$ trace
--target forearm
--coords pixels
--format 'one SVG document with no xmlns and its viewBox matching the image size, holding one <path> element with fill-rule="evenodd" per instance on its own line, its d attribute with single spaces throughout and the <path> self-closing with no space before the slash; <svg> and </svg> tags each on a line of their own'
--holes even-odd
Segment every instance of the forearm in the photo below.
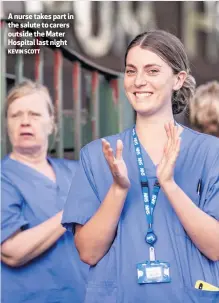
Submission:
<svg viewBox="0 0 219 303">
<path fill-rule="evenodd" d="M 189 236 L 193 242 L 202 253 L 210 259 L 214 261 L 219 260 L 219 222 L 204 212 L 195 205 L 192 201 L 174 181 L 169 184 L 162 186 L 163 190 L 168 198 L 180 221 Z"/>
<path fill-rule="evenodd" d="M 63 235 L 66 230 L 63 230 L 63 228 L 60 228 L 60 225 L 48 238 L 47 240 L 46 240 L 42 243 L 35 249 L 29 254 L 25 256 L 23 260 L 21 260 L 21 263 L 23 263 L 19 265 L 21 265 L 25 264 L 31 260 L 39 256 L 46 251 L 56 243 L 59 238 Z"/>
<path fill-rule="evenodd" d="M 113 184 L 109 190 L 104 200 L 101 204 L 100 207 L 96 213 L 75 235 L 75 242 L 81 258 L 83 261 L 91 265 L 96 264 L 106 253 L 109 249 L 115 237 L 117 227 L 124 204 L 127 195 L 128 189 L 123 189 L 114 184 Z"/>
<path fill-rule="evenodd" d="M 26 263 L 32 259 L 40 255 L 49 248 L 63 235 L 66 230 L 61 225 L 62 212 L 60 212 L 54 216 L 46 221 L 33 228 L 20 232 L 15 235 L 2 244 L 2 261 L 6 263 L 8 259 L 12 264 L 12 266 L 20 266 Z"/>
</svg>

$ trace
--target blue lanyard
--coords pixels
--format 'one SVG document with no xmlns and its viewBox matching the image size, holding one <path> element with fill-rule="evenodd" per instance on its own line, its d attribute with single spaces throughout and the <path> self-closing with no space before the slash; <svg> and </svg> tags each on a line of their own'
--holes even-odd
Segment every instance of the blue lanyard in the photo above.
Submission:
<svg viewBox="0 0 219 303">
<path fill-rule="evenodd" d="M 140 178 L 141 183 L 142 193 L 146 218 L 148 225 L 148 229 L 147 234 L 145 238 L 146 243 L 147 243 L 152 246 L 154 245 L 157 239 L 156 235 L 153 231 L 153 218 L 154 208 L 155 208 L 160 187 L 158 180 L 156 179 L 153 189 L 151 202 L 149 199 L 149 192 L 148 179 L 146 175 L 143 159 L 140 144 L 136 133 L 135 126 L 133 128 L 133 141 L 135 149 Z"/>
</svg>

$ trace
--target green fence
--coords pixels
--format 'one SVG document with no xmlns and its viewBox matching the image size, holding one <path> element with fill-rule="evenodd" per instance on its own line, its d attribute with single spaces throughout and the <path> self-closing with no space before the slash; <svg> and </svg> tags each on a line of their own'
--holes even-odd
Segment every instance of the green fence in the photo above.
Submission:
<svg viewBox="0 0 219 303">
<path fill-rule="evenodd" d="M 45 56 L 46 48 L 50 49 L 53 62 L 51 77 L 53 78 L 52 85 L 49 86 L 50 91 L 53 90 L 53 94 L 57 115 L 57 124 L 58 132 L 51 152 L 57 157 L 62 157 L 66 156 L 73 159 L 78 159 L 80 148 L 92 140 L 119 132 L 132 125 L 134 120 L 134 115 L 130 105 L 126 99 L 123 89 L 123 74 L 104 68 L 93 63 L 74 51 L 64 47 L 57 48 L 50 46 L 42 46 L 40 50 L 39 54 L 30 55 L 34 70 L 33 80 L 47 85 L 45 76 Z M 1 20 L 1 110 L 3 111 L 8 87 L 9 79 L 7 72 L 7 40 L 8 20 Z M 14 73 L 11 77 L 14 83 L 18 83 L 29 77 L 25 73 L 25 55 L 20 54 L 16 54 Z M 5 117 L 2 115 L 1 151 L 3 156 L 10 151 L 10 145 L 7 138 Z M 63 61 L 72 69 L 70 86 L 72 94 L 64 99 L 63 92 L 66 88 L 66 82 L 64 78 L 66 70 L 63 65 Z M 65 107 L 65 102 L 72 105 L 67 110 Z M 32 29 L 24 29 L 26 30 L 33 31 Z M 50 141 L 52 145 L 52 137 Z"/>
</svg>

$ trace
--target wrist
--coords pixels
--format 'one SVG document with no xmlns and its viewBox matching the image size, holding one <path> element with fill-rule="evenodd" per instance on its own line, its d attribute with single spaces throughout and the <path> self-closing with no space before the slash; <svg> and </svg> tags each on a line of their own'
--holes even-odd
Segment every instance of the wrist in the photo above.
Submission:
<svg viewBox="0 0 219 303">
<path fill-rule="evenodd" d="M 126 194 L 125 195 L 128 193 L 129 187 L 123 187 L 117 183 L 114 182 L 112 185 L 112 187 L 116 194 L 122 195 Z"/>
<path fill-rule="evenodd" d="M 170 180 L 172 181 L 166 181 L 168 182 L 161 183 L 161 186 L 164 192 L 166 193 L 169 192 L 167 193 L 175 192 L 177 190 L 178 186 L 174 180 Z"/>
</svg>

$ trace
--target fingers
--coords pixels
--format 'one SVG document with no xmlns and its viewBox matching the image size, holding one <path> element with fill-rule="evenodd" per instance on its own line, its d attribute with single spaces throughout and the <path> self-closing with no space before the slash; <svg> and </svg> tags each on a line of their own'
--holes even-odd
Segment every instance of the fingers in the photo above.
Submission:
<svg viewBox="0 0 219 303">
<path fill-rule="evenodd" d="M 114 157 L 114 153 L 112 148 L 111 147 L 110 143 L 105 139 L 102 139 L 102 146 L 103 152 L 108 162 L 110 162 L 110 164 L 112 164 L 117 160 L 122 160 L 123 144 L 121 140 L 117 140 L 116 153 L 116 157 Z"/>
<path fill-rule="evenodd" d="M 168 180 L 172 178 L 174 174 L 174 167 L 180 151 L 180 147 L 181 139 L 179 135 L 179 132 L 178 127 L 173 124 L 173 122 L 170 122 L 165 124 L 165 128 L 167 136 L 168 139 L 164 148 L 164 153 L 162 158 L 158 166 L 157 171 L 157 175 L 161 183 L 166 180 Z"/>
<path fill-rule="evenodd" d="M 117 161 L 118 160 L 121 160 L 122 158 L 123 144 L 121 140 L 117 140 L 116 156 Z"/>
<path fill-rule="evenodd" d="M 177 127 L 174 125 L 174 122 L 170 122 L 169 125 L 171 134 L 171 138 L 174 145 L 175 142 L 175 131 Z"/>
<path fill-rule="evenodd" d="M 179 131 L 177 126 L 175 126 L 173 122 L 169 122 L 167 123 L 166 123 L 164 127 L 165 127 L 166 133 L 168 138 L 167 143 L 165 147 L 165 154 L 167 155 L 173 151 L 177 146 L 179 137 Z"/>
<path fill-rule="evenodd" d="M 115 158 L 114 157 L 113 150 L 110 145 L 110 144 L 107 140 L 103 139 L 102 140 L 102 147 L 104 155 L 106 159 L 110 165 L 114 162 Z"/>
<path fill-rule="evenodd" d="M 181 138 L 179 137 L 176 143 L 176 146 L 175 151 L 177 157 L 180 151 L 181 139 Z"/>
<path fill-rule="evenodd" d="M 165 126 L 166 133 L 167 135 L 167 139 L 168 137 L 167 142 L 165 148 L 165 154 L 168 155 L 171 147 L 171 141 L 172 141 L 171 139 L 172 135 L 171 137 L 171 132 L 169 123 L 166 123 Z"/>
<path fill-rule="evenodd" d="M 175 163 L 180 151 L 181 138 L 177 138 L 176 142 L 172 148 L 169 155 L 169 161 L 172 165 L 173 164 Z"/>
<path fill-rule="evenodd" d="M 173 130 L 174 130 L 173 134 L 174 136 L 174 140 L 175 146 L 176 146 L 179 136 L 179 127 L 177 126 L 173 126 Z"/>
<path fill-rule="evenodd" d="M 121 140 L 117 140 L 116 147 L 116 157 L 114 157 L 113 149 L 111 148 L 110 144 L 106 139 L 102 139 L 102 146 L 104 155 L 109 167 L 115 183 L 123 187 L 123 188 L 127 188 L 130 186 L 130 182 L 128 177 L 127 168 L 125 163 L 122 158 L 123 144 Z"/>
</svg>

